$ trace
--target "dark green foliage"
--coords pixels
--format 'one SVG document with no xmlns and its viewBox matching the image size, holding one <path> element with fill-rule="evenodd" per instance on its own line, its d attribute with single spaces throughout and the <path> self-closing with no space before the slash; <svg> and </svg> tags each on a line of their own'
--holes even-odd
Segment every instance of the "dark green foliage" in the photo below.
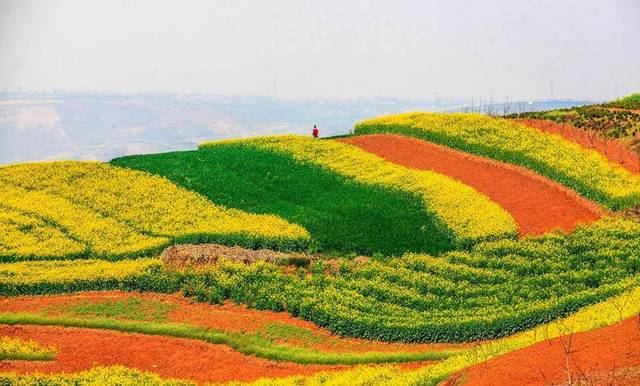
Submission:
<svg viewBox="0 0 640 386">
<path fill-rule="evenodd" d="M 320 261 L 312 266 L 313 276 L 284 275 L 276 265 L 260 263 L 249 266 L 227 263 L 185 275 L 184 293 L 201 301 L 217 303 L 227 299 L 261 309 L 284 310 L 343 335 L 392 341 L 431 342 L 441 341 L 456 342 L 505 336 L 566 315 L 586 305 L 606 299 L 636 284 L 636 266 L 640 253 L 640 224 L 632 221 L 608 220 L 580 229 L 568 236 L 556 234 L 519 241 L 507 240 L 482 243 L 469 252 L 452 252 L 437 258 L 420 255 L 410 255 L 381 262 L 373 262 L 360 266 L 345 262 L 327 274 L 328 267 Z"/>
<path fill-rule="evenodd" d="M 126 157 L 113 160 L 112 165 L 140 170 L 164 176 L 179 185 L 202 194 L 214 203 L 254 213 L 274 214 L 306 228 L 317 242 L 319 250 L 324 252 L 337 251 L 344 253 L 353 252 L 370 255 L 378 252 L 387 255 L 415 251 L 438 253 L 451 249 L 450 235 L 442 233 L 425 211 L 419 199 L 410 195 L 361 184 L 335 173 L 316 166 L 297 162 L 290 156 L 253 148 L 242 144 L 227 144 L 196 151 L 180 152 Z"/>
</svg>

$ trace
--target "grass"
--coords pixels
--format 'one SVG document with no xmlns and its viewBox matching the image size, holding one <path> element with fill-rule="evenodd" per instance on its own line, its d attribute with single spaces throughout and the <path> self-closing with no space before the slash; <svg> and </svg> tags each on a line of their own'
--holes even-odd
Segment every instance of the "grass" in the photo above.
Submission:
<svg viewBox="0 0 640 386">
<path fill-rule="evenodd" d="M 398 258 L 382 259 L 359 264 L 342 260 L 335 267 L 318 260 L 308 267 L 312 275 L 289 275 L 274 263 L 261 262 L 250 265 L 223 261 L 214 266 L 185 274 L 181 286 L 183 294 L 198 301 L 219 304 L 228 299 L 252 308 L 287 312 L 343 336 L 387 341 L 420 342 L 467 342 L 502 337 L 561 317 L 626 290 L 640 270 L 640 260 L 636 253 L 640 248 L 640 223 L 632 220 L 604 219 L 593 224 L 580 226 L 570 235 L 557 233 L 520 240 L 500 240 L 477 244 L 471 251 L 446 253 L 437 257 L 422 254 L 408 253 Z"/>
<path fill-rule="evenodd" d="M 478 363 L 478 356 L 473 354 L 472 350 L 463 350 L 443 361 L 430 366 L 422 366 L 412 371 L 390 366 L 360 366 L 342 371 L 321 372 L 311 376 L 297 376 L 282 378 L 261 379 L 251 384 L 263 386 L 336 385 L 343 384 L 360 385 L 438 385 L 453 374 Z M 571 333 L 577 333 L 611 325 L 640 314 L 640 287 L 629 292 L 601 303 L 590 306 L 564 319 L 546 324 L 504 339 L 482 343 L 473 350 L 483 353 L 482 360 L 489 360 L 503 354 L 568 334 L 567 326 L 571 327 Z M 154 374 L 126 368 L 121 366 L 113 367 L 97 367 L 85 372 L 50 375 L 34 374 L 30 375 L 8 374 L 0 374 L 0 383 L 25 385 L 38 384 L 94 384 L 98 380 L 111 384 L 116 382 L 129 385 L 142 384 L 167 385 L 184 385 L 192 383 L 160 378 Z"/>
<path fill-rule="evenodd" d="M 82 301 L 76 304 L 64 305 L 60 307 L 51 308 L 51 310 L 68 313 L 81 316 L 89 316 L 109 318 L 118 318 L 130 320 L 141 320 L 157 322 L 163 322 L 167 321 L 167 314 L 176 308 L 176 305 L 164 302 L 153 301 L 149 301 L 137 298 L 126 298 L 128 299 L 110 300 L 102 301 L 98 302 Z"/>
<path fill-rule="evenodd" d="M 439 233 L 433 219 L 427 216 L 419 199 L 411 195 L 357 183 L 337 173 L 326 170 L 314 165 L 297 162 L 291 156 L 236 144 L 227 144 L 203 150 L 126 157 L 113 160 L 112 164 L 122 167 L 141 170 L 160 175 L 185 188 L 198 192 L 217 204 L 253 213 L 264 213 L 275 214 L 308 230 L 323 252 L 336 251 L 347 253 L 353 252 L 369 255 L 380 253 L 387 255 L 413 251 L 436 253 L 451 249 L 450 235 Z"/>
<path fill-rule="evenodd" d="M 314 344 L 319 344 L 323 342 L 323 338 L 315 334 L 310 329 L 303 328 L 280 322 L 273 322 L 265 325 L 261 335 L 264 335 L 268 339 L 277 341 L 281 340 L 286 342 L 293 341 L 302 341 L 305 345 Z"/>
<path fill-rule="evenodd" d="M 126 321 L 104 318 L 87 318 L 48 316 L 34 313 L 0 313 L 0 324 L 15 325 L 31 325 L 73 327 L 95 329 L 103 329 L 129 333 L 138 333 L 150 335 L 159 335 L 180 338 L 194 339 L 213 344 L 224 344 L 245 355 L 252 355 L 270 360 L 292 362 L 303 364 L 348 365 L 374 363 L 399 363 L 432 360 L 440 360 L 450 357 L 455 351 L 403 352 L 385 353 L 379 352 L 332 353 L 280 344 L 276 344 L 272 341 L 256 334 L 252 335 L 226 332 L 182 324 L 164 323 L 155 323 L 143 321 Z"/>
</svg>

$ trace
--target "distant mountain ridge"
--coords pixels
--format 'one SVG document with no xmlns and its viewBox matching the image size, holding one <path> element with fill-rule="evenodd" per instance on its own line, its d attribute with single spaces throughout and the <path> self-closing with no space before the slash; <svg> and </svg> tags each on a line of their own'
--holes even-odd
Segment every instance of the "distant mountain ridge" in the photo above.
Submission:
<svg viewBox="0 0 640 386">
<path fill-rule="evenodd" d="M 42 160 L 81 159 L 108 160 L 122 155 L 195 149 L 197 143 L 207 140 L 284 133 L 307 133 L 315 123 L 320 128 L 322 136 L 348 133 L 357 121 L 375 116 L 406 111 L 463 111 L 480 108 L 479 102 L 474 106 L 463 100 L 424 101 L 387 98 L 365 99 L 318 99 L 290 100 L 259 96 L 224 96 L 158 93 L 130 94 L 118 94 L 103 92 L 42 92 L 0 92 L 0 164 Z M 549 109 L 587 104 L 589 101 L 546 101 L 520 104 L 530 110 Z M 501 103 L 493 105 L 497 112 L 504 110 Z"/>
</svg>

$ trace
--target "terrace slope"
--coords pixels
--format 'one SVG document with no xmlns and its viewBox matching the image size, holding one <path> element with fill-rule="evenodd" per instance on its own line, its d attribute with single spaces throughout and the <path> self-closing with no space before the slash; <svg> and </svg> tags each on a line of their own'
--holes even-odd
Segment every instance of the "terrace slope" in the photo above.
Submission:
<svg viewBox="0 0 640 386">
<path fill-rule="evenodd" d="M 558 227 L 564 231 L 571 231 L 577 223 L 593 221 L 600 217 L 601 211 L 599 207 L 570 190 L 546 178 L 536 174 L 524 168 L 458 151 L 439 145 L 409 137 L 387 134 L 348 137 L 341 141 L 357 146 L 398 164 L 412 168 L 436 171 L 457 179 L 483 193 L 507 210 L 514 218 L 518 224 L 521 235 L 538 235 L 543 234 Z"/>
</svg>

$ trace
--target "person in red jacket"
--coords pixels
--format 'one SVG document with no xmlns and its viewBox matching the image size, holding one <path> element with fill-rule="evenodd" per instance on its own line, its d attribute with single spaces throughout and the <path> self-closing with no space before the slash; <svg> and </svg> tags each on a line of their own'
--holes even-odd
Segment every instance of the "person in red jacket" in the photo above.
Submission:
<svg viewBox="0 0 640 386">
<path fill-rule="evenodd" d="M 312 134 L 314 138 L 318 138 L 319 132 L 318 128 L 314 124 Z"/>
</svg>

